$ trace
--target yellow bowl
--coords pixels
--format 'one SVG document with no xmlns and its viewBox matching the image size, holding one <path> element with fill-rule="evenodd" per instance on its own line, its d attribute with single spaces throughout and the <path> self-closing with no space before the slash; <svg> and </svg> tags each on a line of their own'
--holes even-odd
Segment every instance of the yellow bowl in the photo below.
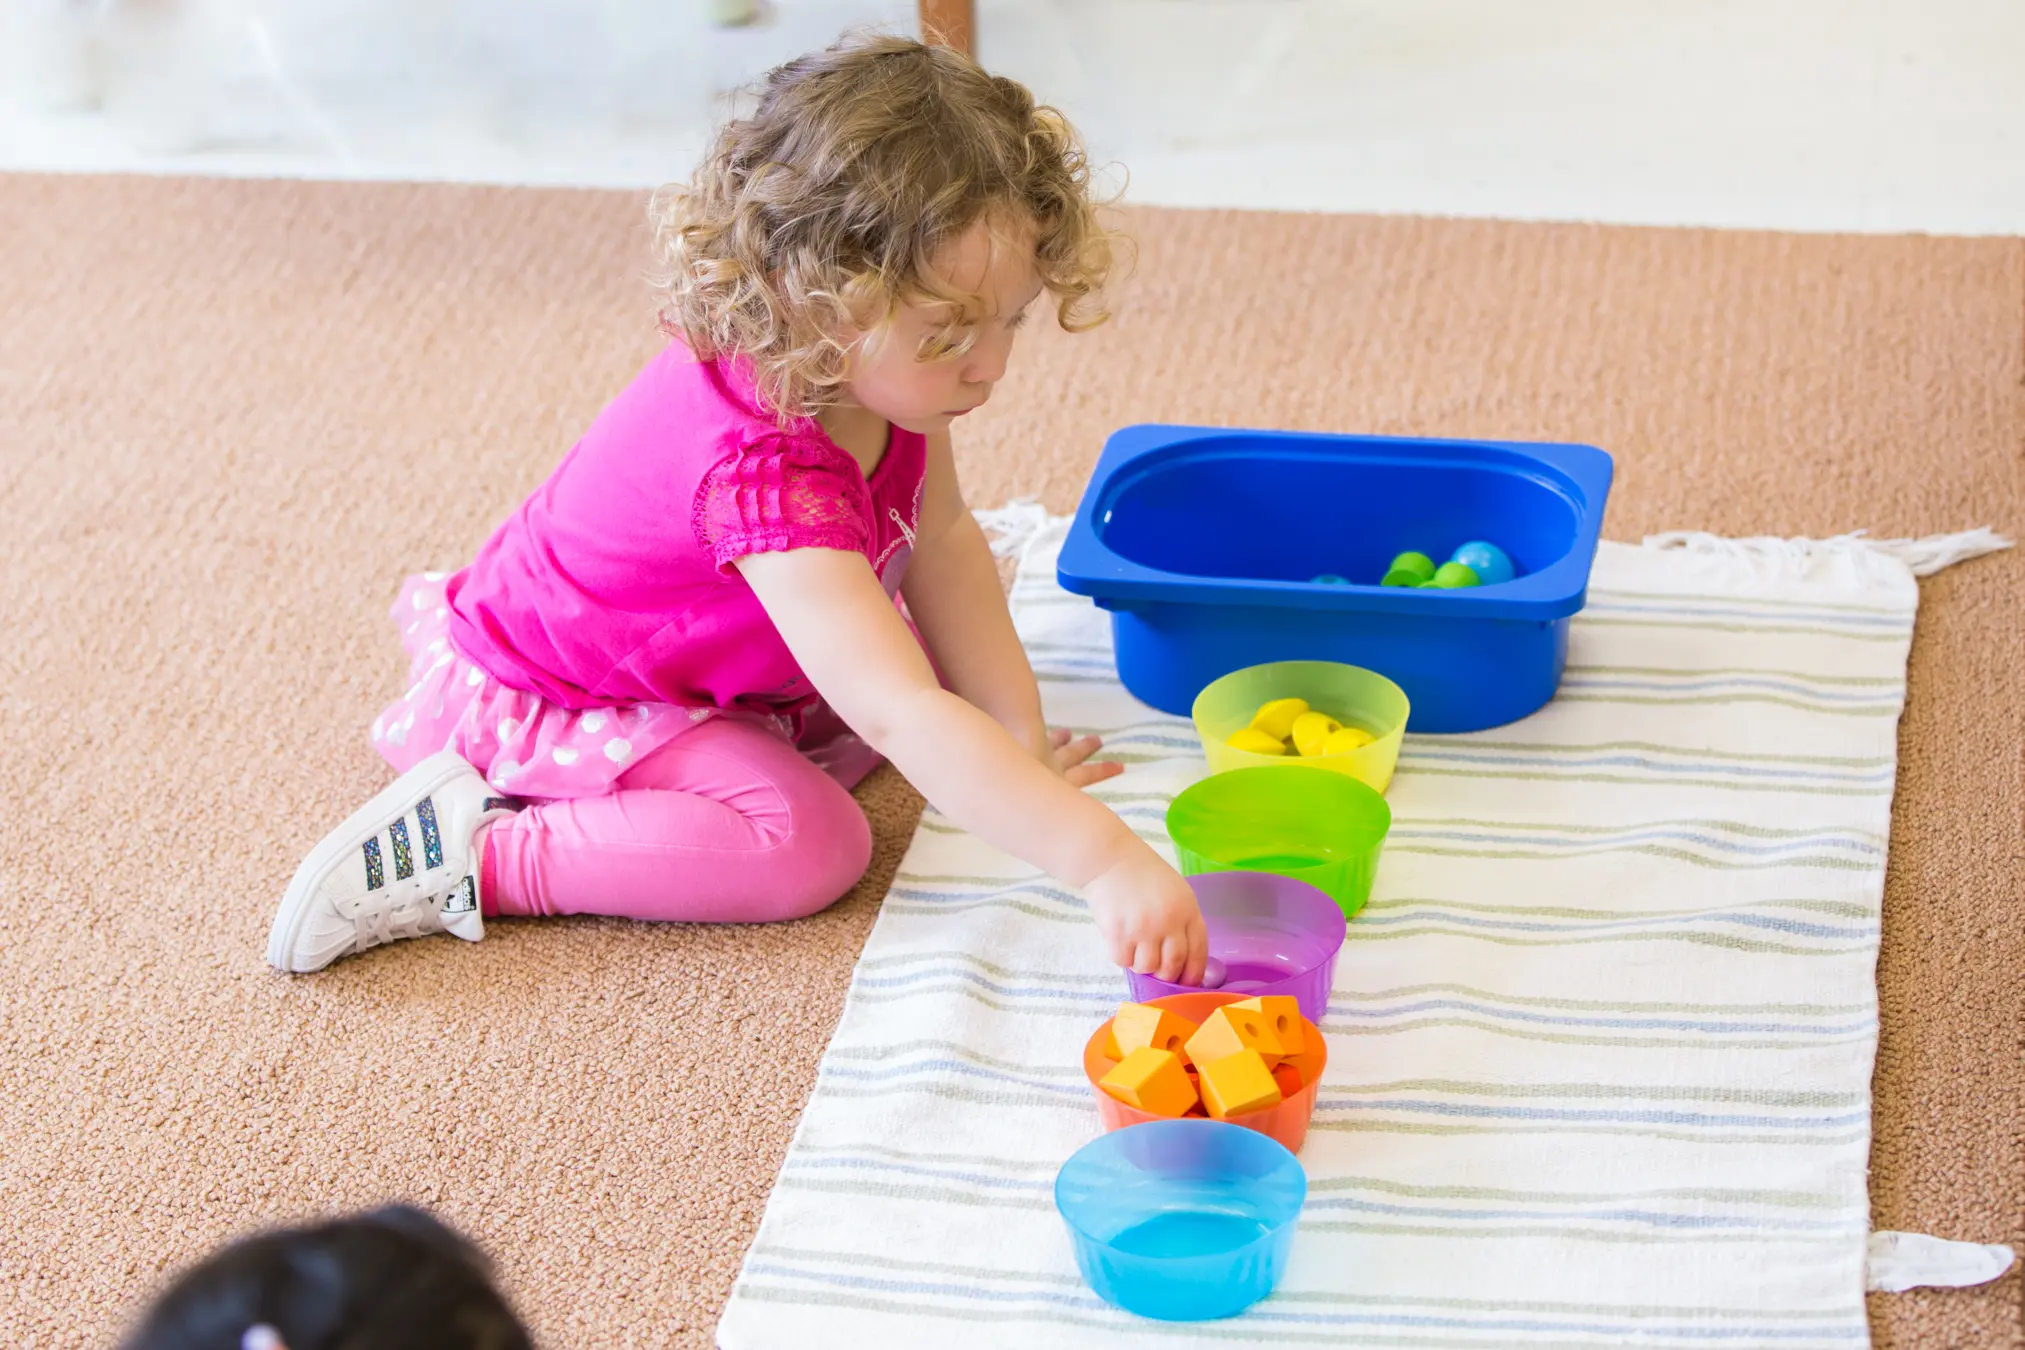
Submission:
<svg viewBox="0 0 2025 1350">
<path fill-rule="evenodd" d="M 1347 774 L 1383 793 L 1393 776 L 1410 709 L 1406 695 L 1394 682 L 1370 670 L 1338 663 L 1313 661 L 1288 661 L 1250 667 L 1222 677 L 1203 689 L 1193 704 L 1194 723 L 1212 774 L 1272 764 L 1296 764 Z M 1234 749 L 1226 743 L 1232 734 L 1247 726 L 1263 704 L 1282 698 L 1298 698 L 1347 726 L 1360 728 L 1374 737 L 1371 743 L 1347 753 L 1307 758 L 1293 753 L 1275 756 Z"/>
</svg>

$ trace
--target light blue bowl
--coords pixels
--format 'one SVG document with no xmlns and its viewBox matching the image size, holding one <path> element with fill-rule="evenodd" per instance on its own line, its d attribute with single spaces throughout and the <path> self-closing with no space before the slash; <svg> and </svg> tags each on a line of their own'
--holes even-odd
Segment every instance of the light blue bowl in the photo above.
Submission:
<svg viewBox="0 0 2025 1350">
<path fill-rule="evenodd" d="M 1054 1188 L 1057 1207 L 1070 1231 L 1082 1274 L 1099 1297 L 1125 1310 L 1162 1321 L 1196 1321 L 1235 1315 L 1272 1292 L 1283 1274 L 1307 1188 L 1304 1170 L 1291 1152 L 1263 1133 L 1217 1121 L 1177 1120 L 1142 1124 L 1105 1134 L 1078 1151 L 1063 1165 Z"/>
</svg>

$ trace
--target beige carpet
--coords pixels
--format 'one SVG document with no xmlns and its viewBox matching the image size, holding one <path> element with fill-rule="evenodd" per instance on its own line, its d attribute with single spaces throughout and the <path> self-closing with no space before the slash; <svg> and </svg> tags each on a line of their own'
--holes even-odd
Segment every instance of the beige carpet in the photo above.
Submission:
<svg viewBox="0 0 2025 1350">
<path fill-rule="evenodd" d="M 447 940 L 405 944 L 306 979 L 277 976 L 260 959 L 272 901 L 309 842 L 387 778 L 363 733 L 403 666 L 384 612 L 405 569 L 460 564 L 653 348 L 638 199 L 590 193 L 24 177 L 0 181 L 0 1214 L 0 1345 L 100 1345 L 164 1271 L 245 1226 L 400 1196 L 432 1204 L 483 1239 L 546 1344 L 703 1347 L 759 1214 L 859 948 L 918 806 L 890 773 L 863 792 L 882 844 L 872 877 L 825 916 L 773 930 L 654 928 L 602 921 L 501 925 L 476 949 Z M 1119 323 L 1085 339 L 1036 334 L 992 407 L 963 429 L 974 501 L 1031 493 L 1068 509 L 1107 429 L 1148 419 L 1594 441 L 1619 456 L 1611 537 L 1685 526 L 1733 533 L 1932 532 L 1985 523 L 2025 532 L 2025 242 L 1810 237 L 1409 220 L 1148 212 L 1136 218 L 1143 262 Z M 2024 555 L 1969 563 L 1929 582 L 1915 650 L 1887 898 L 1874 1186 L 1877 1223 L 1981 1240 L 2025 1241 L 2025 1010 Z M 1875 1298 L 1880 1345 L 2020 1346 L 2017 1273 L 1983 1290 Z"/>
</svg>

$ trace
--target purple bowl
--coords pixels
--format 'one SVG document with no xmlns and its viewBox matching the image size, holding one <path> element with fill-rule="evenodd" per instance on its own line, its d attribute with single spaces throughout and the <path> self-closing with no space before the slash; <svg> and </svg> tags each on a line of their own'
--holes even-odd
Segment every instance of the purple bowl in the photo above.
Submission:
<svg viewBox="0 0 2025 1350">
<path fill-rule="evenodd" d="M 1270 873 L 1227 871 L 1187 877 L 1204 915 L 1212 958 L 1223 963 L 1225 978 L 1218 991 L 1244 996 L 1291 995 L 1309 1020 L 1320 1025 L 1327 1008 L 1337 960 L 1347 930 L 1343 910 L 1327 894 L 1304 882 Z M 1136 1002 L 1198 990 L 1127 970 L 1131 999 Z"/>
</svg>

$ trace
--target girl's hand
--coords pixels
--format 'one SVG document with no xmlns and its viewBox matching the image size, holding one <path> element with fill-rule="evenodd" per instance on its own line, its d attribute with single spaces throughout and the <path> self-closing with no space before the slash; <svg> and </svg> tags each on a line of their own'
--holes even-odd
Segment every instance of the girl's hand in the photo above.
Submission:
<svg viewBox="0 0 2025 1350">
<path fill-rule="evenodd" d="M 1206 928 L 1193 893 L 1179 873 L 1142 844 L 1085 887 L 1103 941 L 1115 964 L 1174 983 L 1199 986 L 1208 957 Z"/>
<path fill-rule="evenodd" d="M 1124 771 L 1124 765 L 1115 761 L 1089 762 L 1102 745 L 1101 739 L 1093 735 L 1077 738 L 1067 729 L 1057 728 L 1047 732 L 1048 761 L 1058 774 L 1073 786 L 1084 788 L 1117 776 Z"/>
</svg>

